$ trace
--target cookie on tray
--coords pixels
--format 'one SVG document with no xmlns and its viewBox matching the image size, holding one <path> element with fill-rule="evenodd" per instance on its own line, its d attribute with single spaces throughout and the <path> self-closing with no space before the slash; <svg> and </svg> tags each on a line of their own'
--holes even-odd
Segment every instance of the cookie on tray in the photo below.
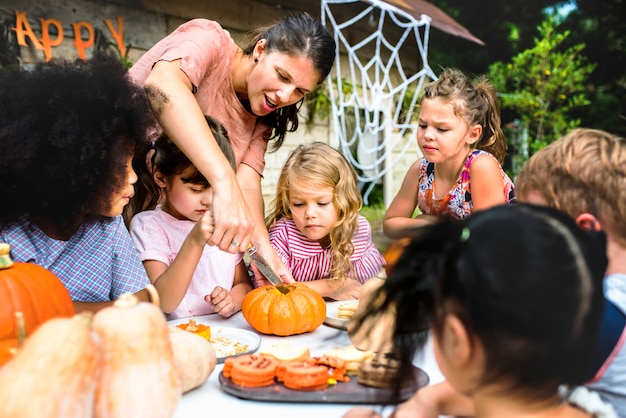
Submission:
<svg viewBox="0 0 626 418">
<path fill-rule="evenodd" d="M 265 355 L 253 354 L 246 354 L 236 357 L 229 357 L 224 360 L 223 376 L 231 379 L 236 384 L 243 387 L 256 387 L 269 386 L 275 382 L 276 369 L 280 362 L 273 357 Z"/>
<path fill-rule="evenodd" d="M 392 388 L 396 382 L 398 371 L 399 373 L 399 362 L 392 353 L 386 353 L 384 354 L 380 354 L 369 360 L 360 364 L 358 368 L 358 382 L 363 385 L 381 388 Z"/>
<path fill-rule="evenodd" d="M 306 391 L 312 391 L 324 389 L 328 387 L 328 381 L 330 377 L 328 367 L 318 364 L 313 359 L 302 361 L 296 361 L 282 362 L 279 366 L 276 373 L 277 380 L 283 383 L 285 387 L 295 390 Z"/>
</svg>

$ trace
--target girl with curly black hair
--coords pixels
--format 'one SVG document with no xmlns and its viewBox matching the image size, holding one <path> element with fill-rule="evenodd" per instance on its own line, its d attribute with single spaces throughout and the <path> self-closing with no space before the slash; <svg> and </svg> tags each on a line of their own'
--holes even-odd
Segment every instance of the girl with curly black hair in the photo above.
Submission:
<svg viewBox="0 0 626 418">
<path fill-rule="evenodd" d="M 131 164 L 135 147 L 142 141 L 153 118 L 142 91 L 131 83 L 124 69 L 115 58 L 102 56 L 86 61 L 61 61 L 36 64 L 32 69 L 14 68 L 0 72 L 0 190 L 0 240 L 10 244 L 13 261 L 38 263 L 53 272 L 66 286 L 77 310 L 96 310 L 109 304 L 124 292 L 137 292 L 141 299 L 147 299 L 147 292 L 143 289 L 149 281 L 121 216 L 123 208 L 134 194 L 133 184 L 138 180 Z"/>
</svg>

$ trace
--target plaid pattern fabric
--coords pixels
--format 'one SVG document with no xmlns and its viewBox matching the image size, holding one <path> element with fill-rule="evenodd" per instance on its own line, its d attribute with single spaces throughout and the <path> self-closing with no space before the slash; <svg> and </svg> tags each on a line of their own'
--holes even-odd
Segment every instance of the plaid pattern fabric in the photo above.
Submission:
<svg viewBox="0 0 626 418">
<path fill-rule="evenodd" d="M 51 271 L 64 283 L 70 294 L 72 300 L 84 302 L 103 302 L 117 299 L 122 293 L 139 291 L 145 287 L 149 280 L 121 216 L 112 218 L 94 219 L 85 222 L 68 241 L 61 241 L 50 238 L 37 227 L 24 217 L 0 232 L 0 239 L 10 245 L 12 259 L 16 262 L 28 262 L 40 265 Z"/>
</svg>

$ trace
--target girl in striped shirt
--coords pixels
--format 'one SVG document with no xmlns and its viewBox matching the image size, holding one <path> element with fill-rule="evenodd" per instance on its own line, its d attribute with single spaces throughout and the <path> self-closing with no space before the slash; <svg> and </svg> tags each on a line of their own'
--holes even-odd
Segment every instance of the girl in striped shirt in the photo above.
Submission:
<svg viewBox="0 0 626 418">
<path fill-rule="evenodd" d="M 357 177 L 353 168 L 341 153 L 327 144 L 319 142 L 299 145 L 289 156 L 278 179 L 276 197 L 266 222 L 272 245 L 292 274 L 296 281 L 303 282 L 322 296 L 337 300 L 356 299 L 360 296 L 362 284 L 378 274 L 385 261 L 373 242 L 370 223 L 358 213 L 362 206 L 362 198 L 357 185 Z M 257 283 L 265 279 L 254 268 Z"/>
</svg>

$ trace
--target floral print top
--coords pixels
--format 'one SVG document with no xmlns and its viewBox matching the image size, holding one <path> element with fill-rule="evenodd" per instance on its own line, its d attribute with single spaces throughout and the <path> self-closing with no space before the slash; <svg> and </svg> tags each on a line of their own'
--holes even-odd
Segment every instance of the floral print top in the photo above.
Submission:
<svg viewBox="0 0 626 418">
<path fill-rule="evenodd" d="M 472 206 L 470 178 L 470 167 L 473 160 L 480 155 L 488 155 L 495 160 L 495 157 L 486 151 L 478 150 L 473 150 L 468 156 L 458 177 L 456 185 L 447 193 L 445 197 L 438 199 L 434 197 L 434 163 L 430 163 L 424 158 L 422 158 L 419 177 L 418 190 L 418 207 L 423 214 L 442 216 L 446 215 L 459 219 L 463 219 L 470 215 L 472 211 Z M 503 195 L 507 204 L 514 200 L 514 186 L 512 181 L 500 166 L 500 173 L 504 181 Z"/>
</svg>

